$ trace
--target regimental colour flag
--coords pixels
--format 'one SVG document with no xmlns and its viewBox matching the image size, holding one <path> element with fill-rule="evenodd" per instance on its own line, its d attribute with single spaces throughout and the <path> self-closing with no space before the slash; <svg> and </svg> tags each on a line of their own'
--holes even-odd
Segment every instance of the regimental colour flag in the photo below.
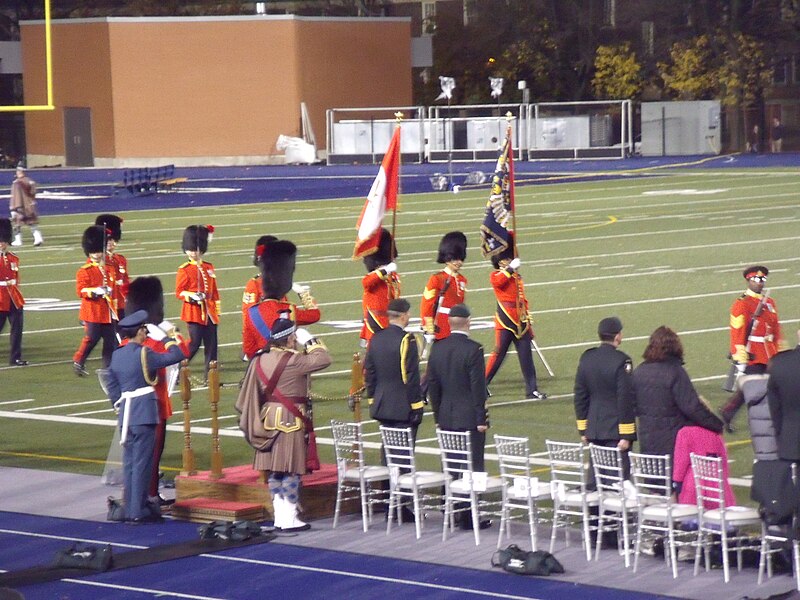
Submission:
<svg viewBox="0 0 800 600">
<path fill-rule="evenodd" d="M 379 245 L 382 223 L 386 210 L 396 210 L 398 192 L 400 161 L 400 127 L 397 126 L 384 157 L 378 174 L 368 195 L 357 224 L 357 236 L 353 256 L 354 260 L 375 253 Z"/>
<path fill-rule="evenodd" d="M 503 145 L 499 153 L 492 181 L 491 193 L 485 209 L 485 216 L 480 229 L 482 254 L 485 258 L 497 255 L 508 249 L 511 243 L 509 232 L 513 230 L 514 192 L 514 178 L 513 153 L 511 139 L 511 127 L 509 126 Z"/>
</svg>

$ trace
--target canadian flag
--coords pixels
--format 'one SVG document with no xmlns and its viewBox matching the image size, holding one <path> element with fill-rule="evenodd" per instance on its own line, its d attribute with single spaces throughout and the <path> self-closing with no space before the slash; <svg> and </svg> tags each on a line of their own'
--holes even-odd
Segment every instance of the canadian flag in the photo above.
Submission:
<svg viewBox="0 0 800 600">
<path fill-rule="evenodd" d="M 397 127 L 391 140 L 382 162 L 379 172 L 368 195 L 357 224 L 357 237 L 353 254 L 353 258 L 360 258 L 368 255 L 376 251 L 380 240 L 380 231 L 386 210 L 396 210 L 399 179 L 400 155 L 400 127 Z"/>
</svg>

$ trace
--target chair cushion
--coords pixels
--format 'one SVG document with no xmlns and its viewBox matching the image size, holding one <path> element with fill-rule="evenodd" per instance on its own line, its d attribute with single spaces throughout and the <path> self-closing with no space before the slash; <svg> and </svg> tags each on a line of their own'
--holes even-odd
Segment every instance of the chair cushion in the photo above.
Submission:
<svg viewBox="0 0 800 600">
<path fill-rule="evenodd" d="M 443 486 L 446 480 L 449 476 L 441 472 L 425 471 L 416 471 L 416 483 L 418 487 L 433 487 L 438 485 Z M 412 475 L 409 473 L 400 476 L 397 481 L 397 485 L 402 488 L 412 488 L 413 484 Z"/>
<path fill-rule="evenodd" d="M 633 511 L 638 508 L 635 498 L 618 496 L 613 494 L 605 494 L 601 497 L 600 502 L 601 506 L 605 509 L 615 511 L 621 511 L 623 507 L 623 502 L 626 509 Z"/>
<path fill-rule="evenodd" d="M 451 493 L 464 494 L 469 494 L 470 490 L 470 486 L 462 479 L 452 480 L 449 486 Z M 488 477 L 486 483 L 486 490 L 477 491 L 477 493 L 486 493 L 500 491 L 503 486 L 502 480 L 498 477 Z"/>
<path fill-rule="evenodd" d="M 642 510 L 642 517 L 646 519 L 656 520 L 665 522 L 668 521 L 669 509 L 669 504 L 665 503 L 660 503 L 645 506 Z M 683 504 L 672 504 L 671 514 L 674 520 L 679 520 L 698 515 L 698 510 L 695 505 Z"/>
<path fill-rule="evenodd" d="M 567 492 L 562 495 L 559 495 L 559 504 L 568 506 L 577 507 L 581 506 L 584 502 L 580 492 Z M 586 494 L 586 503 L 590 506 L 596 506 L 599 502 L 599 494 L 597 491 L 593 491 Z"/>
<path fill-rule="evenodd" d="M 743 506 L 730 506 L 725 508 L 725 522 L 733 524 L 743 524 L 760 522 L 760 517 L 756 509 Z M 702 517 L 702 521 L 720 522 L 722 515 L 720 509 L 704 510 Z"/>
<path fill-rule="evenodd" d="M 389 471 L 388 467 L 382 466 L 368 466 L 364 469 L 363 474 L 365 481 L 370 481 L 389 480 Z M 345 471 L 344 475 L 344 479 L 351 481 L 359 481 L 359 468 L 350 468 Z"/>
</svg>

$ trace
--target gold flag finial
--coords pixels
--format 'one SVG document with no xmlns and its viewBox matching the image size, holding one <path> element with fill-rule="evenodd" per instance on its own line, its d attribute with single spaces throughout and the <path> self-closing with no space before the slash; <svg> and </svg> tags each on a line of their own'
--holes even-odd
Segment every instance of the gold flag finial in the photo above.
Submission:
<svg viewBox="0 0 800 600">
<path fill-rule="evenodd" d="M 508 111 L 505 116 L 507 121 L 510 122 L 514 117 L 513 113 L 510 111 Z"/>
<path fill-rule="evenodd" d="M 400 122 L 403 120 L 404 116 L 403 112 L 398 112 L 400 111 L 396 112 L 395 111 L 394 115 L 396 122 Z"/>
</svg>

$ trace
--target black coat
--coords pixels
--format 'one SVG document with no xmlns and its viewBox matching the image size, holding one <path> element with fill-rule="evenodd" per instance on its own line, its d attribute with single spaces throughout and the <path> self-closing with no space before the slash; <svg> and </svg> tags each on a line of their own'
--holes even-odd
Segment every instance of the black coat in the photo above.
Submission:
<svg viewBox="0 0 800 600">
<path fill-rule="evenodd" d="M 482 346 L 465 335 L 458 333 L 452 333 L 448 337 L 435 342 L 431 351 L 427 369 L 428 393 L 437 423 L 441 429 L 466 431 L 475 430 L 480 425 L 486 425 L 487 420 L 486 405 L 487 394 L 485 376 L 485 366 Z"/>
<path fill-rule="evenodd" d="M 767 395 L 778 444 L 778 455 L 780 459 L 796 461 L 800 459 L 800 345 L 792 350 L 779 353 L 772 358 L 768 366 L 769 380 L 767 386 Z"/>
<path fill-rule="evenodd" d="M 631 359 L 624 353 L 618 350 L 611 343 L 602 343 L 599 347 L 590 349 L 584 352 L 580 359 L 574 386 L 574 403 L 578 429 L 581 435 L 592 441 L 628 439 L 632 441 L 636 439 L 635 416 L 635 401 L 631 376 L 632 366 Z"/>
<path fill-rule="evenodd" d="M 398 325 L 392 325 L 375 333 L 371 340 L 365 360 L 365 384 L 370 410 L 370 416 L 378 421 L 409 422 L 412 410 L 419 410 L 423 407 L 420 383 L 418 346 L 414 335 L 406 332 Z"/>
<path fill-rule="evenodd" d="M 640 451 L 647 454 L 673 454 L 677 433 L 683 426 L 699 426 L 719 433 L 723 432 L 723 423 L 700 399 L 679 359 L 671 357 L 663 361 L 642 363 L 633 372 Z"/>
</svg>

